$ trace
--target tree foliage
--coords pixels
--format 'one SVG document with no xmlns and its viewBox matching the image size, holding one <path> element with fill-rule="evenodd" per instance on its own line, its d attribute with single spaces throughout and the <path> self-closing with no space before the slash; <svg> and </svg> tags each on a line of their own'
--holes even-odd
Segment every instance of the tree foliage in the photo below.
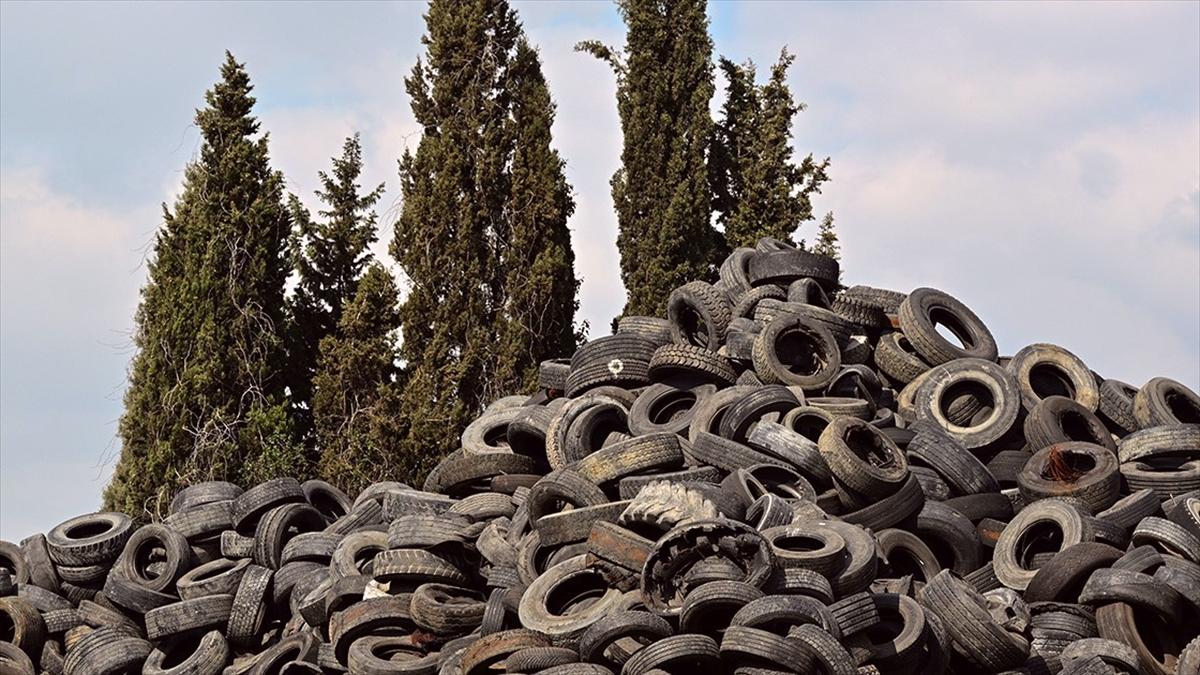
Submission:
<svg viewBox="0 0 1200 675">
<path fill-rule="evenodd" d="M 834 217 L 832 211 L 824 216 L 818 230 L 818 235 L 811 249 L 812 252 L 831 257 L 840 261 L 840 247 L 837 234 L 834 225 Z"/>
<path fill-rule="evenodd" d="M 199 157 L 186 168 L 183 189 L 171 210 L 164 205 L 164 222 L 157 234 L 137 315 L 134 342 L 137 347 L 119 429 L 123 447 L 114 477 L 105 491 L 105 507 L 145 517 L 163 512 L 168 496 L 183 484 L 208 479 L 229 479 L 249 483 L 283 465 L 291 473 L 305 471 L 284 395 L 284 284 L 289 271 L 287 245 L 290 222 L 283 200 L 283 178 L 269 166 L 268 139 L 251 113 L 255 101 L 245 68 L 227 53 L 219 82 L 205 94 L 207 105 L 194 118 L 203 138 Z"/>
<path fill-rule="evenodd" d="M 504 210 L 509 234 L 500 259 L 504 293 L 497 368 L 486 397 L 527 390 L 535 384 L 539 362 L 571 354 L 581 338 L 574 325 L 579 283 L 574 272 L 574 258 L 567 221 L 575 206 L 565 175 L 565 162 L 551 146 L 551 128 L 554 118 L 554 108 L 536 51 L 523 39 L 518 42 L 510 72 L 513 130 L 509 192 Z"/>
<path fill-rule="evenodd" d="M 719 63 L 728 83 L 720 121 L 716 123 L 708 172 L 713 191 L 713 204 L 728 247 L 751 246 L 761 237 L 771 237 L 790 242 L 800 224 L 813 219 L 811 198 L 828 178 L 829 158 L 817 163 L 809 153 L 799 164 L 793 163 L 791 141 L 793 118 L 806 107 L 795 101 L 786 82 L 787 71 L 795 58 L 784 49 L 771 71 L 768 81 L 761 85 L 756 83 L 756 69 L 754 63 L 737 64 L 723 57 Z"/>
<path fill-rule="evenodd" d="M 304 432 L 311 430 L 312 384 L 316 371 L 321 341 L 336 331 L 345 305 L 353 297 L 364 269 L 372 261 L 368 246 L 377 239 L 375 205 L 383 194 L 383 183 L 363 195 L 359 181 L 363 166 L 361 143 L 357 134 L 345 140 L 342 155 L 333 159 L 332 173 L 318 172 L 322 188 L 315 193 L 323 205 L 317 221 L 293 194 L 289 199 L 289 208 L 294 224 L 291 250 L 298 280 L 290 305 L 292 319 L 289 343 L 288 382 L 298 419 Z"/>
<path fill-rule="evenodd" d="M 621 274 L 627 294 L 624 314 L 663 315 L 670 291 L 688 281 L 708 277 L 721 246 L 711 222 L 711 192 L 707 177 L 707 154 L 712 133 L 709 103 L 714 92 L 711 43 L 704 0 L 617 0 L 628 30 L 623 53 L 591 40 L 576 46 L 611 64 L 617 77 L 617 104 L 623 132 L 622 167 L 612 176 L 612 195 L 618 219 Z"/>
<path fill-rule="evenodd" d="M 375 262 L 362 274 L 356 292 L 342 310 L 336 332 L 322 339 L 317 373 L 313 380 L 313 414 L 319 454 L 317 472 L 320 477 L 354 494 L 370 483 L 396 476 L 413 477 L 415 468 L 407 464 L 409 457 L 397 451 L 406 433 L 397 378 L 402 374 L 397 365 L 396 333 L 400 325 L 397 287 L 389 272 Z"/>
<path fill-rule="evenodd" d="M 454 447 L 454 436 L 490 395 L 527 379 L 530 367 L 547 352 L 556 355 L 567 343 L 575 307 L 575 285 L 565 220 L 573 208 L 560 157 L 549 148 L 553 111 L 535 52 L 525 42 L 515 13 L 504 0 L 432 0 L 427 13 L 426 53 L 405 81 L 415 118 L 424 130 L 415 153 L 406 151 L 399 164 L 403 204 L 390 249 L 409 281 L 409 292 L 401 308 L 404 337 L 401 350 L 407 368 L 402 407 L 407 420 L 403 452 L 420 460 L 413 464 L 417 473 Z"/>
</svg>

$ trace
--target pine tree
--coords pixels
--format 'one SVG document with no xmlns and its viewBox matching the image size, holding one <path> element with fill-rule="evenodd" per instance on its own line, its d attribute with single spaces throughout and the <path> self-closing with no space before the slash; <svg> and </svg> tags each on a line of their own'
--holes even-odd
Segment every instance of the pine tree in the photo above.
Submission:
<svg viewBox="0 0 1200 675">
<path fill-rule="evenodd" d="M 345 140 L 341 157 L 333 159 L 332 173 L 318 172 L 322 188 L 314 192 L 325 207 L 317 213 L 323 221 L 314 221 L 309 212 L 293 194 L 289 199 L 289 210 L 295 225 L 291 247 L 298 281 L 290 306 L 292 320 L 289 338 L 288 382 L 298 421 L 305 435 L 312 429 L 312 381 L 316 371 L 320 342 L 336 330 L 344 306 L 354 294 L 360 278 L 371 257 L 368 247 L 377 237 L 375 229 L 377 218 L 373 208 L 383 194 L 384 184 L 362 195 L 359 180 L 363 166 L 361 143 L 357 134 Z"/>
<path fill-rule="evenodd" d="M 407 457 L 397 450 L 405 434 L 398 377 L 396 335 L 401 320 L 397 304 L 398 290 L 389 272 L 375 262 L 363 274 L 355 292 L 341 314 L 336 332 L 322 339 L 317 373 L 313 380 L 313 416 L 319 450 L 318 476 L 354 494 L 370 483 L 386 478 L 401 477 L 412 480 L 416 475 L 413 467 L 405 464 Z"/>
<path fill-rule="evenodd" d="M 840 261 L 840 246 L 838 242 L 838 237 L 834 228 L 834 217 L 831 210 L 824 217 L 819 227 L 818 236 L 816 241 L 811 249 L 812 252 L 831 257 Z M 805 243 L 802 241 L 802 248 Z"/>
<path fill-rule="evenodd" d="M 500 271 L 504 274 L 504 300 L 498 364 L 485 398 L 529 389 L 536 382 L 537 366 L 543 360 L 571 354 L 579 339 L 574 324 L 578 283 L 574 273 L 574 259 L 567 222 L 575 207 L 565 176 L 565 162 L 550 145 L 554 108 L 536 51 L 523 39 L 518 42 L 510 73 L 514 135 L 506 214 L 509 237 L 502 250 Z"/>
<path fill-rule="evenodd" d="M 138 350 L 132 364 L 120 429 L 122 452 L 112 481 L 105 491 L 105 507 L 143 516 L 162 514 L 169 496 L 182 484 L 210 478 L 250 482 L 283 466 L 295 471 L 305 471 L 284 397 L 284 345 L 280 333 L 284 318 L 284 284 L 289 271 L 287 245 L 290 222 L 283 200 L 283 179 L 269 164 L 268 139 L 251 113 L 255 100 L 246 70 L 227 52 L 220 80 L 206 95 L 207 106 L 195 114 L 203 142 L 198 159 L 187 166 L 183 188 L 172 210 L 164 206 L 164 223 L 157 235 L 136 319 L 134 342 Z"/>
<path fill-rule="evenodd" d="M 790 242 L 799 225 L 813 219 L 811 198 L 828 178 L 829 158 L 817 163 L 809 153 L 798 165 L 792 162 L 791 134 L 793 119 L 806 106 L 795 101 L 786 82 L 787 71 L 795 58 L 784 49 L 766 84 L 755 83 L 756 69 L 751 61 L 740 65 L 722 57 L 719 64 L 728 82 L 721 120 L 716 124 L 708 173 L 713 190 L 713 204 L 728 247 L 751 246 L 761 237 L 771 237 Z"/>
<path fill-rule="evenodd" d="M 401 350 L 406 366 L 403 407 L 407 420 L 403 452 L 412 457 L 417 474 L 454 447 L 455 435 L 490 396 L 528 380 L 531 367 L 544 355 L 558 355 L 568 341 L 575 305 L 575 283 L 565 221 L 573 208 L 560 157 L 549 146 L 553 110 L 535 51 L 524 42 L 517 16 L 504 0 L 432 0 L 427 13 L 426 57 L 418 62 L 406 82 L 415 117 L 425 130 L 415 153 L 405 151 L 400 167 L 403 206 L 390 249 L 407 276 L 410 290 L 401 308 L 404 337 Z"/>
<path fill-rule="evenodd" d="M 713 93 L 712 49 L 704 0 L 617 0 L 628 31 L 623 55 L 595 41 L 583 42 L 576 47 L 610 63 L 617 76 L 617 104 L 623 132 L 622 166 L 612 178 L 612 195 L 618 219 L 622 279 L 627 293 L 625 315 L 664 315 L 667 297 L 674 288 L 690 281 L 710 276 L 711 265 L 721 247 L 717 234 L 711 225 L 711 191 L 707 179 L 706 162 L 712 131 L 709 103 Z"/>
</svg>

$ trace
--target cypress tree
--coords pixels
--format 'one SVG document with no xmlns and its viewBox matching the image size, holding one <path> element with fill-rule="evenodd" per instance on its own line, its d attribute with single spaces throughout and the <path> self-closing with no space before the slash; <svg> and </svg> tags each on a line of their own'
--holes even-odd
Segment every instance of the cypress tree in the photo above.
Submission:
<svg viewBox="0 0 1200 675">
<path fill-rule="evenodd" d="M 548 232 L 534 235 L 523 231 L 528 225 L 551 225 L 542 202 L 555 200 L 524 189 L 520 196 L 537 204 L 514 204 L 511 184 L 541 185 L 548 173 L 530 168 L 527 175 L 514 180 L 514 79 L 520 70 L 512 67 L 522 28 L 505 0 L 432 0 L 427 13 L 426 56 L 416 64 L 406 84 L 415 117 L 424 130 L 415 153 L 406 151 L 399 164 L 403 205 L 390 248 L 409 280 L 409 292 L 401 308 L 403 339 L 401 351 L 406 367 L 403 403 L 407 433 L 402 447 L 418 474 L 455 446 L 455 435 L 480 408 L 499 372 L 521 377 L 523 368 L 504 365 L 497 354 L 523 352 L 519 339 L 495 348 L 501 332 L 520 336 L 519 325 L 506 314 L 522 302 L 519 292 L 510 305 L 506 265 L 519 260 L 511 245 L 515 236 L 553 243 L 558 235 Z"/>
<path fill-rule="evenodd" d="M 710 276 L 712 262 L 722 248 L 711 224 L 711 195 L 706 166 L 712 131 L 709 103 L 713 93 L 712 47 L 704 0 L 617 0 L 628 30 L 623 54 L 592 40 L 576 46 L 611 64 L 617 77 L 617 104 L 623 132 L 622 167 L 612 176 L 612 195 L 618 219 L 622 279 L 628 294 L 624 314 L 664 315 L 667 297 L 674 288 L 693 280 Z"/>
<path fill-rule="evenodd" d="M 756 69 L 751 61 L 741 65 L 724 58 L 719 61 L 727 80 L 726 99 L 714 134 L 709 171 L 713 192 L 713 205 L 725 234 L 727 247 L 752 246 L 760 238 L 768 236 L 790 242 L 799 225 L 813 219 L 811 198 L 828 178 L 829 158 L 817 163 L 809 153 L 798 165 L 792 162 L 791 132 L 794 116 L 806 107 L 795 101 L 786 82 L 787 71 L 795 58 L 784 49 L 763 86 L 755 83 Z"/>
<path fill-rule="evenodd" d="M 831 257 L 840 261 L 840 247 L 834 225 L 834 217 L 831 210 L 823 218 L 818 231 L 818 236 L 811 250 L 812 252 Z M 804 245 L 803 240 L 800 244 Z"/>
<path fill-rule="evenodd" d="M 575 206 L 564 172 L 566 163 L 550 145 L 554 109 L 536 50 L 522 38 L 517 45 L 510 71 L 513 134 L 511 170 L 506 208 L 508 239 L 502 247 L 500 260 L 505 294 L 497 369 L 485 397 L 526 390 L 536 382 L 537 366 L 543 360 L 571 354 L 579 338 L 573 323 L 578 285 L 574 272 L 574 258 L 567 221 Z"/>
<path fill-rule="evenodd" d="M 289 306 L 292 319 L 289 339 L 288 382 L 298 421 L 305 435 L 312 429 L 312 381 L 316 371 L 320 342 L 336 330 L 345 304 L 352 298 L 364 269 L 372 259 L 368 247 L 377 237 L 375 229 L 377 218 L 373 208 L 383 194 L 383 183 L 363 195 L 359 181 L 363 165 L 360 137 L 356 134 L 344 141 L 342 156 L 333 159 L 332 173 L 318 172 L 321 188 L 315 192 L 324 207 L 318 213 L 322 220 L 316 222 L 294 194 L 289 197 L 289 209 L 294 225 L 291 249 L 299 280 Z"/>
<path fill-rule="evenodd" d="M 396 333 L 401 321 L 397 304 L 398 290 L 390 274 L 379 263 L 373 263 L 362 276 L 355 293 L 341 312 L 336 332 L 322 339 L 317 372 L 313 380 L 313 415 L 318 446 L 320 450 L 317 472 L 322 478 L 354 494 L 367 485 L 385 477 L 414 480 L 418 474 L 406 462 L 409 458 L 397 450 L 405 434 L 400 391 L 395 381 L 400 373 L 397 363 Z"/>
<path fill-rule="evenodd" d="M 284 284 L 289 271 L 287 245 L 290 222 L 283 199 L 283 177 L 269 166 L 268 139 L 251 113 L 255 101 L 244 66 L 227 53 L 219 81 L 206 95 L 207 105 L 194 118 L 203 138 L 199 158 L 187 166 L 182 192 L 171 210 L 164 205 L 164 224 L 157 234 L 137 315 L 134 342 L 138 350 L 132 364 L 120 428 L 122 449 L 116 472 L 104 495 L 105 507 L 141 516 L 161 514 L 170 495 L 183 484 L 212 478 L 251 482 L 282 467 L 304 471 L 284 395 L 284 342 L 279 332 L 284 320 Z"/>
</svg>

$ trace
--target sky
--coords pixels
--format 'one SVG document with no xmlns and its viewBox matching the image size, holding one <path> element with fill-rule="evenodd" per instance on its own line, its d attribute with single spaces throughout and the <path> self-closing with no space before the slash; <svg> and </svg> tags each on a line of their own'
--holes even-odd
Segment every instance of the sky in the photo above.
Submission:
<svg viewBox="0 0 1200 675">
<path fill-rule="evenodd" d="M 1200 386 L 1200 3 L 920 3 L 711 2 L 715 54 L 758 63 L 763 74 L 785 45 L 797 57 L 788 81 L 807 108 L 795 121 L 797 153 L 832 157 L 831 181 L 814 201 L 817 212 L 833 211 L 842 242 L 844 281 L 903 290 L 932 285 L 968 304 L 989 325 L 1005 355 L 1037 341 L 1064 345 L 1102 375 L 1138 385 L 1160 374 Z M 199 151 L 193 117 L 228 48 L 248 66 L 275 167 L 285 173 L 288 189 L 312 205 L 317 176 L 350 133 L 361 132 L 366 160 L 364 184 L 386 183 L 377 253 L 382 259 L 399 204 L 396 159 L 420 140 L 402 83 L 421 52 L 423 3 L 38 3 L 0 2 L 0 539 L 15 540 L 96 508 L 119 451 L 116 431 L 131 349 L 132 321 L 161 207 L 178 193 L 184 167 Z M 619 165 L 621 139 L 613 77 L 607 66 L 572 49 L 583 38 L 623 44 L 623 23 L 612 2 L 514 2 L 530 40 L 539 47 L 558 113 L 553 132 L 578 204 L 570 225 L 582 283 L 580 316 L 598 337 L 624 304 L 608 180 Z"/>
</svg>

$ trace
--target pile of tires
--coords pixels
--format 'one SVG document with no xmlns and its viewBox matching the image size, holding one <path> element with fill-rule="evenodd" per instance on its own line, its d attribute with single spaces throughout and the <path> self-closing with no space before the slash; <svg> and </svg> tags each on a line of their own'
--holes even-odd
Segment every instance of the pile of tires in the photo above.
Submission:
<svg viewBox="0 0 1200 675">
<path fill-rule="evenodd" d="M 542 674 L 781 673 L 865 674 L 1018 673 L 1196 675 L 1200 658 L 1200 397 L 1179 382 L 1157 377 L 1139 387 L 1101 378 L 1064 347 L 1035 343 L 1003 358 L 988 327 L 962 301 L 926 287 L 906 294 L 862 286 L 840 289 L 837 262 L 769 239 L 728 257 L 716 283 L 692 282 L 671 293 L 666 317 L 624 317 L 615 334 L 590 341 L 568 359 L 542 363 L 537 394 L 496 400 L 462 433 L 461 444 L 419 487 L 380 481 L 351 499 L 331 484 L 282 478 L 245 489 L 218 481 L 181 490 L 163 521 L 138 527 L 122 513 L 84 515 L 16 545 L 0 542 L 0 671 L 81 674 Z"/>
</svg>

